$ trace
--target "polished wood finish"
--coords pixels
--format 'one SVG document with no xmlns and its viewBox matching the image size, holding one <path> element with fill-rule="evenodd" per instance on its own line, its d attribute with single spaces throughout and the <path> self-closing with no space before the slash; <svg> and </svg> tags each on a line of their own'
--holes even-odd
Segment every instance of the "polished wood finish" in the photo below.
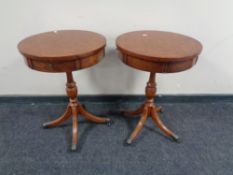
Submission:
<svg viewBox="0 0 233 175">
<path fill-rule="evenodd" d="M 104 48 L 106 44 L 105 38 L 101 35 L 96 33 L 87 31 L 71 30 L 62 30 L 60 31 L 53 31 L 35 35 L 27 38 L 23 40 L 18 44 L 18 48 L 20 52 L 24 57 L 27 65 L 31 68 L 35 70 L 46 72 L 66 72 L 73 71 L 85 68 L 92 66 L 96 64 L 103 58 L 104 54 Z"/>
<path fill-rule="evenodd" d="M 77 97 L 77 89 L 75 81 L 73 79 L 72 72 L 68 72 L 66 73 L 67 77 L 67 82 L 66 87 L 67 95 L 68 95 L 70 99 L 69 101 L 70 101 L 65 112 L 62 116 L 55 120 L 50 122 L 46 123 L 43 124 L 43 127 L 48 128 L 54 127 L 60 124 L 71 117 L 72 116 L 73 123 L 72 134 L 72 150 L 76 150 L 77 143 L 78 139 L 78 120 L 77 118 L 79 114 L 88 120 L 92 122 L 99 123 L 106 123 L 110 124 L 110 119 L 108 118 L 98 117 L 93 115 L 85 110 L 83 106 L 78 102 Z"/>
<path fill-rule="evenodd" d="M 137 31 L 135 32 L 130 32 L 122 35 L 117 38 L 116 44 L 120 54 L 123 62 L 131 67 L 150 72 L 165 73 L 179 72 L 190 68 L 194 66 L 198 60 L 198 56 L 202 49 L 202 46 L 199 41 L 184 35 L 169 32 L 153 31 Z"/>
<path fill-rule="evenodd" d="M 164 125 L 157 113 L 162 111 L 161 107 L 157 107 L 154 103 L 154 97 L 156 94 L 156 83 L 155 81 L 156 73 L 170 73 L 183 71 L 188 69 L 194 66 L 198 60 L 198 56 L 202 50 L 202 46 L 200 42 L 190 37 L 179 34 L 169 32 L 155 31 L 137 31 L 133 32 L 126 33 L 118 37 L 116 43 L 120 56 L 123 62 L 129 66 L 137 69 L 150 72 L 150 76 L 146 88 L 145 93 L 147 98 L 144 104 L 134 111 L 127 111 L 123 113 L 128 116 L 142 115 L 135 129 L 127 141 L 128 144 L 131 144 L 138 135 L 143 127 L 144 124 L 149 116 L 151 117 L 153 121 L 163 133 L 174 140 L 174 141 L 178 141 L 178 136 L 176 135 Z"/>
<path fill-rule="evenodd" d="M 78 115 L 80 115 L 92 122 L 101 123 L 106 123 L 110 124 L 110 119 L 108 118 L 98 117 L 86 111 L 84 107 L 80 104 L 77 98 L 77 87 L 75 82 L 73 78 L 72 71 L 78 70 L 92 66 L 96 64 L 103 58 L 106 42 L 103 36 L 93 32 L 76 30 L 63 30 L 61 31 L 56 31 L 44 33 L 32 36 L 27 38 L 23 40 L 18 44 L 18 48 L 20 52 L 24 57 L 27 65 L 31 68 L 35 70 L 46 72 L 65 72 L 67 78 L 66 91 L 69 98 L 69 103 L 65 112 L 62 116 L 58 118 L 53 121 L 43 124 L 44 128 L 49 128 L 54 127 L 62 123 L 68 119 L 72 117 L 72 144 L 71 149 L 76 151 L 78 139 Z"/>
<path fill-rule="evenodd" d="M 159 31 L 137 31 L 133 32 L 125 33 L 117 38 L 117 45 L 118 49 L 129 55 L 138 57 L 142 59 L 146 59 L 151 61 L 160 62 L 181 61 L 188 60 L 194 58 L 198 56 L 202 49 L 200 42 L 190 37 L 176 33 Z"/>
<path fill-rule="evenodd" d="M 157 73 L 171 73 L 180 72 L 190 68 L 194 66 L 196 63 L 198 59 L 198 57 L 193 58 L 188 60 L 182 61 L 178 61 L 162 62 L 158 62 L 141 59 L 137 57 L 133 56 L 120 52 L 119 53 L 121 56 L 122 61 L 129 66 L 137 69 L 150 72 L 154 72 L 156 70 Z"/>
</svg>

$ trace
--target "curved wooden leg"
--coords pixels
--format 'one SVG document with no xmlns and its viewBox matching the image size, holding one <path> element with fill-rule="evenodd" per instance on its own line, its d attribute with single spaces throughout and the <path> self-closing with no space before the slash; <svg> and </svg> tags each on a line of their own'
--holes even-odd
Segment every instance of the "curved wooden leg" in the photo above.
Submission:
<svg viewBox="0 0 233 175">
<path fill-rule="evenodd" d="M 143 111 L 143 112 L 139 121 L 136 127 L 132 133 L 127 141 L 127 144 L 131 144 L 133 140 L 135 140 L 139 133 L 142 129 L 147 119 L 148 115 L 148 108 L 144 108 Z"/>
<path fill-rule="evenodd" d="M 72 114 L 70 106 L 68 106 L 65 112 L 62 116 L 58 118 L 53 121 L 45 123 L 43 125 L 44 128 L 49 128 L 54 127 L 60 124 L 69 118 L 71 115 Z"/>
<path fill-rule="evenodd" d="M 75 105 L 73 106 L 72 107 L 72 126 L 73 124 L 72 129 L 72 143 L 71 150 L 73 150 L 73 151 L 77 149 L 78 135 L 78 121 L 77 117 L 78 117 L 77 107 Z"/>
<path fill-rule="evenodd" d="M 97 123 L 109 123 L 110 125 L 111 120 L 109 118 L 99 117 L 96 116 L 88 112 L 80 105 L 78 106 L 79 112 L 79 113 L 85 118 L 90 121 Z"/>
<path fill-rule="evenodd" d="M 124 111 L 124 115 L 127 116 L 133 116 L 138 115 L 142 113 L 144 108 L 144 104 L 142 105 L 137 109 L 134 111 Z"/>
<path fill-rule="evenodd" d="M 152 107 L 151 114 L 151 116 L 154 122 L 162 132 L 166 133 L 164 134 L 170 137 L 175 141 L 178 141 L 178 136 L 176 135 L 170 130 L 165 126 L 157 114 L 156 108 L 154 107 Z"/>
</svg>

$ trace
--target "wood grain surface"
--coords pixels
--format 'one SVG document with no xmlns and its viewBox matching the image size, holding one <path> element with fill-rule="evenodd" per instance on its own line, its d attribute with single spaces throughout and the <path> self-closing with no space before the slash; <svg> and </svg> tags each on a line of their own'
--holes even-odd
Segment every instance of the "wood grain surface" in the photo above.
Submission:
<svg viewBox="0 0 233 175">
<path fill-rule="evenodd" d="M 104 50 L 106 43 L 105 37 L 95 32 L 76 30 L 58 30 L 60 31 L 55 31 L 38 34 L 27 38 L 23 40 L 18 44 L 18 48 L 21 54 L 24 56 L 26 64 L 31 68 L 35 70 L 46 72 L 69 72 L 73 71 L 78 70 L 92 66 L 96 64 L 103 58 L 104 54 Z"/>
<path fill-rule="evenodd" d="M 65 60 L 63 59 L 70 60 L 74 59 L 79 56 L 80 58 L 92 55 L 101 49 L 105 47 L 106 42 L 105 38 L 101 35 L 93 32 L 88 31 L 74 30 L 62 30 L 58 31 L 54 31 L 38 34 L 27 38 L 23 40 L 18 44 L 18 48 L 21 53 L 27 57 L 30 57 L 34 59 L 43 60 Z"/>
<path fill-rule="evenodd" d="M 127 33 L 120 35 L 117 39 L 116 44 L 118 49 L 123 52 L 129 55 L 138 57 L 142 59 L 146 59 L 152 61 L 158 61 L 162 62 L 173 61 L 181 61 L 186 60 L 190 58 L 197 57 L 200 53 L 202 49 L 202 46 L 200 42 L 190 37 L 176 33 L 159 31 L 136 31 Z"/>
<path fill-rule="evenodd" d="M 123 34 L 118 37 L 116 41 L 116 45 L 120 55 L 120 57 L 124 63 L 131 67 L 141 70 L 150 72 L 165 73 L 171 73 L 183 71 L 188 69 L 194 66 L 198 60 L 198 56 L 202 50 L 202 46 L 200 42 L 190 37 L 170 32 L 156 31 L 135 31 Z"/>
</svg>

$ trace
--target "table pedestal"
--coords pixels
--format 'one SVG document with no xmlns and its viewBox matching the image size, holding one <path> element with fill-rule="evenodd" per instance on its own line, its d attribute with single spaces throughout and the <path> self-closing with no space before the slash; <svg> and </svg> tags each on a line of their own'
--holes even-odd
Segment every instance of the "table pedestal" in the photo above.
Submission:
<svg viewBox="0 0 233 175">
<path fill-rule="evenodd" d="M 60 117 L 53 121 L 46 123 L 43 124 L 44 129 L 45 128 L 49 128 L 54 127 L 60 124 L 71 117 L 72 116 L 73 123 L 72 130 L 72 144 L 71 149 L 76 151 L 78 139 L 78 114 L 79 114 L 88 120 L 92 122 L 101 123 L 106 123 L 109 125 L 111 124 L 111 120 L 108 118 L 98 117 L 86 111 L 82 105 L 81 105 L 77 99 L 77 87 L 75 82 L 73 78 L 72 72 L 68 72 L 66 73 L 67 77 L 67 81 L 66 88 L 67 94 L 69 97 L 70 101 L 64 114 Z"/>
<path fill-rule="evenodd" d="M 156 93 L 156 89 L 155 76 L 156 74 L 151 72 L 150 75 L 149 80 L 146 87 L 145 91 L 146 95 L 147 98 L 145 103 L 136 110 L 134 111 L 128 111 L 124 112 L 124 115 L 129 116 L 134 116 L 140 114 L 141 114 L 141 117 L 136 127 L 132 133 L 127 141 L 128 144 L 131 144 L 134 139 L 136 138 L 143 127 L 148 117 L 151 116 L 154 122 L 164 134 L 170 137 L 175 141 L 178 141 L 178 136 L 176 135 L 170 130 L 165 126 L 159 117 L 157 113 L 162 111 L 161 107 L 157 107 L 154 103 L 154 97 Z"/>
</svg>

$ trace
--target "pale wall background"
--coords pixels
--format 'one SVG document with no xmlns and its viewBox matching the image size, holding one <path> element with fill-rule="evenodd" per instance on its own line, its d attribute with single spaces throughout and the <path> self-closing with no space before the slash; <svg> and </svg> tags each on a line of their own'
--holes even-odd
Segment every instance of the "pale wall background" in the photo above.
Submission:
<svg viewBox="0 0 233 175">
<path fill-rule="evenodd" d="M 137 71 L 124 65 L 118 58 L 115 49 L 115 39 L 119 34 L 130 31 L 144 29 L 153 29 L 177 32 L 192 36 L 199 40 L 203 43 L 204 49 L 201 55 L 198 63 L 193 69 L 179 73 L 158 75 L 158 94 L 233 94 L 233 0 L 123 0 L 12 0 L 0 0 L 0 55 L 0 95 L 60 95 L 65 94 L 65 74 L 51 74 L 34 71 L 27 68 L 21 56 L 18 52 L 16 47 L 18 42 L 26 36 L 46 31 L 62 29 L 80 29 L 96 31 L 106 36 L 108 43 L 106 50 L 106 56 L 104 60 L 94 67 L 84 70 L 79 71 L 74 74 L 79 87 L 79 94 L 140 94 L 144 93 L 144 87 L 148 77 L 147 72 Z"/>
</svg>

